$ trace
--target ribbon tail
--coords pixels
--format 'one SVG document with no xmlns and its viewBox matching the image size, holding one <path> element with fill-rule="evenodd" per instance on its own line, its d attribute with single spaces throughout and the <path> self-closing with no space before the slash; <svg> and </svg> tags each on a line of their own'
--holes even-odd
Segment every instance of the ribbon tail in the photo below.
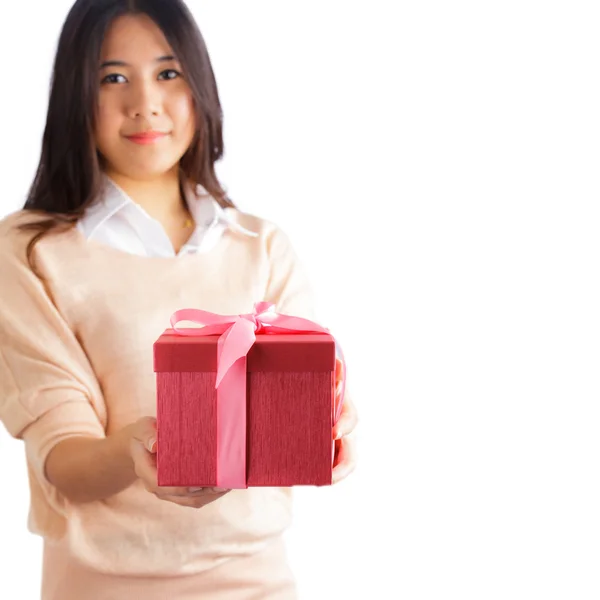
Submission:
<svg viewBox="0 0 600 600">
<path fill-rule="evenodd" d="M 239 319 L 219 338 L 218 345 L 218 361 L 216 387 L 218 388 L 229 370 L 239 359 L 246 356 L 256 339 L 254 326 L 250 321 L 243 319 Z"/>
<path fill-rule="evenodd" d="M 217 466 L 216 481 L 217 487 L 228 489 L 243 489 L 247 488 L 246 467 L 246 409 L 247 405 L 246 390 L 246 357 L 241 357 L 230 367 L 223 378 L 217 391 Z"/>
</svg>

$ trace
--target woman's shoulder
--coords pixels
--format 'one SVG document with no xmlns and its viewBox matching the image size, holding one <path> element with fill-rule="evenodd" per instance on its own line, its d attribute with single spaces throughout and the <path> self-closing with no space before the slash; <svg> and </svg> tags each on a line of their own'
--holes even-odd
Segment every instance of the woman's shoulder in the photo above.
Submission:
<svg viewBox="0 0 600 600">
<path fill-rule="evenodd" d="M 20 224 L 28 222 L 31 220 L 31 211 L 22 210 L 18 210 L 7 215 L 0 219 L 0 232 L 3 236 L 10 234 L 12 230 L 20 225 Z"/>
<path fill-rule="evenodd" d="M 0 254 L 4 260 L 10 255 L 15 255 L 20 253 L 27 245 L 34 234 L 27 229 L 27 226 L 32 225 L 40 219 L 39 215 L 36 217 L 31 211 L 19 210 L 6 216 L 0 220 Z"/>
<path fill-rule="evenodd" d="M 280 225 L 274 221 L 252 213 L 245 212 L 238 208 L 230 208 L 225 209 L 225 213 L 229 219 L 248 233 L 252 235 L 259 243 L 269 245 L 274 240 L 283 239 L 287 240 L 287 235 Z"/>
<path fill-rule="evenodd" d="M 21 209 L 7 215 L 0 219 L 0 233 L 1 239 L 8 239 L 13 240 L 22 238 L 24 233 L 27 233 L 27 227 L 48 219 L 50 215 L 36 211 Z"/>
<path fill-rule="evenodd" d="M 228 219 L 232 220 L 237 224 L 256 233 L 257 235 L 262 236 L 274 227 L 274 223 L 256 214 L 244 211 L 240 208 L 236 207 L 227 207 L 224 211 Z"/>
<path fill-rule="evenodd" d="M 35 226 L 47 220 L 52 216 L 44 213 L 28 210 L 19 210 L 8 215 L 0 219 L 0 260 L 10 261 L 12 259 L 18 262 L 29 263 L 27 256 L 30 243 L 43 229 Z M 46 244 L 39 244 L 40 247 Z"/>
</svg>

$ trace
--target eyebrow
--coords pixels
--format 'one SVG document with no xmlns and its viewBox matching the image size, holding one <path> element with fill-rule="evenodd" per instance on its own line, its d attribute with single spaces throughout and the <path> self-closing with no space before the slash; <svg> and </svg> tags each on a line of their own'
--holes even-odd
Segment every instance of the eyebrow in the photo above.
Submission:
<svg viewBox="0 0 600 600">
<path fill-rule="evenodd" d="M 104 61 L 100 66 L 100 70 L 108 67 L 129 67 L 130 65 L 124 61 L 116 60 L 109 61 Z M 158 58 L 154 61 L 158 63 L 175 61 L 177 60 L 174 56 L 170 55 L 166 55 Z"/>
</svg>

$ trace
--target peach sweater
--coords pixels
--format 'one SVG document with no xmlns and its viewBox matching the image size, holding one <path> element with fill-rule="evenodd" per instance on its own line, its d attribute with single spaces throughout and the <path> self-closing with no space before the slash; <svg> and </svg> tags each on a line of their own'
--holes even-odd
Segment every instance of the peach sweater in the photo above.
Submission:
<svg viewBox="0 0 600 600">
<path fill-rule="evenodd" d="M 229 314 L 250 312 L 257 300 L 273 301 L 279 312 L 313 318 L 311 291 L 303 270 L 285 234 L 273 224 L 230 208 L 226 210 L 240 225 L 259 234 L 255 239 L 227 231 L 212 252 L 168 258 L 138 257 L 86 239 L 77 229 L 48 237 L 38 244 L 35 257 L 44 280 L 40 280 L 27 265 L 25 251 L 28 235 L 16 232 L 15 226 L 33 217 L 22 211 L 0 221 L 0 419 L 13 437 L 24 439 L 31 486 L 30 530 L 45 539 L 47 552 L 56 554 L 49 559 L 105 576 L 182 578 L 212 569 L 236 556 L 243 560 L 275 542 L 290 522 L 291 490 L 263 488 L 235 491 L 199 511 L 158 500 L 137 483 L 107 500 L 79 505 L 68 502 L 44 477 L 44 463 L 49 452 L 60 440 L 79 435 L 102 437 L 144 416 L 155 416 L 155 376 L 153 371 L 152 344 L 167 326 L 172 312 L 185 306 Z"/>
</svg>

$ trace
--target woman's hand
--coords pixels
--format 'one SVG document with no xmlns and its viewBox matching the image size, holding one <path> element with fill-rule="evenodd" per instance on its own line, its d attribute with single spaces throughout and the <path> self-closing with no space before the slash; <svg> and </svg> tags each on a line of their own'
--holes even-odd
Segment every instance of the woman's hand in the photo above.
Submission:
<svg viewBox="0 0 600 600">
<path fill-rule="evenodd" d="M 130 451 L 136 474 L 148 491 L 154 494 L 157 498 L 187 507 L 200 508 L 207 505 L 224 496 L 229 491 L 217 488 L 158 487 L 157 482 L 156 455 L 156 422 L 154 418 L 147 417 L 139 420 L 131 426 L 130 439 Z"/>
<path fill-rule="evenodd" d="M 340 418 L 334 429 L 335 449 L 335 455 L 332 479 L 334 484 L 344 479 L 353 472 L 356 466 L 356 442 L 354 438 L 348 437 L 355 427 L 358 421 L 356 410 L 353 403 L 348 399 L 346 399 Z"/>
<path fill-rule="evenodd" d="M 356 441 L 352 438 L 348 437 L 354 430 L 358 422 L 358 417 L 356 409 L 350 398 L 346 394 L 340 417 L 333 429 L 333 439 L 336 440 L 335 445 L 335 454 L 332 481 L 334 484 L 346 478 L 356 468 Z M 340 361 L 336 359 L 336 389 L 339 391 L 342 377 L 342 366 Z"/>
</svg>

